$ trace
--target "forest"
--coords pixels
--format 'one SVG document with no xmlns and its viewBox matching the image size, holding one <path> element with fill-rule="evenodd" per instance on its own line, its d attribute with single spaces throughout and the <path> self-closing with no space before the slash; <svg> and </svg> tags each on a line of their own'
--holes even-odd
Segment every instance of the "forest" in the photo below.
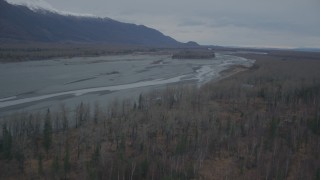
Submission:
<svg viewBox="0 0 320 180">
<path fill-rule="evenodd" d="M 52 111 L 48 108 L 45 112 L 31 113 L 18 113 L 1 118 L 0 141 L 0 179 L 152 179 L 156 180 L 183 179 L 311 179 L 320 179 L 320 76 L 320 61 L 315 59 L 296 59 L 290 56 L 275 56 L 256 54 L 247 57 L 256 59 L 255 65 L 247 70 L 200 87 L 193 85 L 171 85 L 164 89 L 140 95 L 136 100 L 115 100 L 107 107 L 100 106 L 98 102 L 93 106 L 83 103 L 72 109 L 62 104 L 59 111 Z M 229 74 L 233 69 L 223 73 Z"/>
<path fill-rule="evenodd" d="M 0 63 L 18 62 L 36 60 L 60 58 L 84 57 L 93 57 L 107 55 L 112 55 L 127 54 L 140 51 L 145 52 L 149 52 L 153 49 L 140 46 L 126 45 L 128 46 L 123 45 L 119 46 L 116 45 L 100 44 L 70 43 L 36 43 L 18 44 L 10 43 L 8 44 L 0 44 Z"/>
</svg>

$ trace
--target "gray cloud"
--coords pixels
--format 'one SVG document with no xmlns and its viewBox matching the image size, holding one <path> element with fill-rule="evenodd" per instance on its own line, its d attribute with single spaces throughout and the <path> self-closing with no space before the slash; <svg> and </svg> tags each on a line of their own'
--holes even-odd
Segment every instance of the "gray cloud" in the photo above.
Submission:
<svg viewBox="0 0 320 180">
<path fill-rule="evenodd" d="M 184 19 L 177 25 L 181 27 L 196 26 L 206 26 L 209 25 L 205 22 L 201 20 L 185 19 Z"/>
<path fill-rule="evenodd" d="M 117 20 L 141 24 L 155 28 L 181 41 L 195 40 L 202 44 L 236 45 L 247 46 L 305 47 L 307 46 L 320 47 L 320 0 L 270 0 L 266 1 L 258 0 L 182 0 L 164 0 L 160 1 L 150 0 L 107 0 L 45 0 L 55 8 L 62 11 L 70 11 L 76 13 L 83 13 L 112 18 Z"/>
</svg>

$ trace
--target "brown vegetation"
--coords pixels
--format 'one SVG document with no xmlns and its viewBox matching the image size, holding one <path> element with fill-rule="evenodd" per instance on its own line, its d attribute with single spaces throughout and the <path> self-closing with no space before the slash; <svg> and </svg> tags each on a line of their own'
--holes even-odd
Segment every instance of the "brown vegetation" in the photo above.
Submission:
<svg viewBox="0 0 320 180">
<path fill-rule="evenodd" d="M 60 112 L 52 112 L 48 111 L 43 114 L 18 114 L 3 120 L 0 138 L 0 179 L 35 179 L 198 179 L 320 179 L 320 162 L 319 158 L 320 146 L 320 70 L 320 60 L 283 60 L 275 58 L 265 60 L 268 55 L 255 55 L 257 62 L 251 69 L 215 83 L 210 83 L 199 89 L 193 86 L 169 87 L 164 91 L 151 93 L 147 95 L 140 95 L 137 101 L 116 101 L 107 109 L 101 108 L 98 104 L 92 107 L 82 103 L 73 111 L 69 111 L 63 105 Z"/>
<path fill-rule="evenodd" d="M 200 49 L 195 50 L 195 49 L 193 50 L 185 50 L 178 52 L 174 54 L 173 53 L 172 59 L 210 59 L 215 57 L 215 53 L 212 51 Z"/>
<path fill-rule="evenodd" d="M 91 57 L 105 55 L 111 55 L 128 54 L 139 51 L 143 51 L 147 52 L 152 51 L 152 49 L 139 46 L 114 45 L 92 44 L 83 44 L 77 43 L 79 44 L 71 43 L 72 44 L 62 43 L 51 44 L 45 43 L 27 43 L 25 44 L 6 44 L 0 45 L 0 62 L 16 62 L 34 60 L 39 60 L 57 58 L 65 58 L 80 57 L 78 56 L 85 57 L 89 56 Z"/>
</svg>

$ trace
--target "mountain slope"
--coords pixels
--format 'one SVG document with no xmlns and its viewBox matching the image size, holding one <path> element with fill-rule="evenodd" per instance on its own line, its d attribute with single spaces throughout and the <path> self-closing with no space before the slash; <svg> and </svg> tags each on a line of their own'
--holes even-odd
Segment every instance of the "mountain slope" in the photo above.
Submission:
<svg viewBox="0 0 320 180">
<path fill-rule="evenodd" d="M 0 42 L 80 42 L 117 44 L 129 44 L 136 45 L 159 46 L 179 46 L 183 44 L 170 37 L 164 35 L 159 31 L 140 25 L 123 23 L 107 18 L 84 17 L 76 16 L 68 16 L 44 10 L 39 10 L 36 12 L 24 6 L 14 5 L 10 4 L 3 0 L 0 0 Z"/>
</svg>

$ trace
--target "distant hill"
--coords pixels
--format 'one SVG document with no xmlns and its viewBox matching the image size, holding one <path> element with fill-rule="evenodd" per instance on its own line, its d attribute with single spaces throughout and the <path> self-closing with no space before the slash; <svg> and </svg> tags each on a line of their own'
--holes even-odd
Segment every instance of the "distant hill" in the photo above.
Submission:
<svg viewBox="0 0 320 180">
<path fill-rule="evenodd" d="M 320 52 L 320 48 L 297 48 L 293 50 L 299 51 L 310 52 Z"/>
<path fill-rule="evenodd" d="M 36 11 L 32 10 L 25 6 L 8 4 L 5 0 L 0 0 L 0 42 L 4 43 L 19 42 L 76 42 L 95 43 L 118 44 L 135 45 L 176 47 L 179 46 L 189 46 L 189 44 L 181 43 L 170 37 L 164 35 L 160 32 L 154 29 L 145 26 L 119 22 L 108 18 L 89 17 L 81 16 L 65 15 L 42 9 Z"/>
</svg>

